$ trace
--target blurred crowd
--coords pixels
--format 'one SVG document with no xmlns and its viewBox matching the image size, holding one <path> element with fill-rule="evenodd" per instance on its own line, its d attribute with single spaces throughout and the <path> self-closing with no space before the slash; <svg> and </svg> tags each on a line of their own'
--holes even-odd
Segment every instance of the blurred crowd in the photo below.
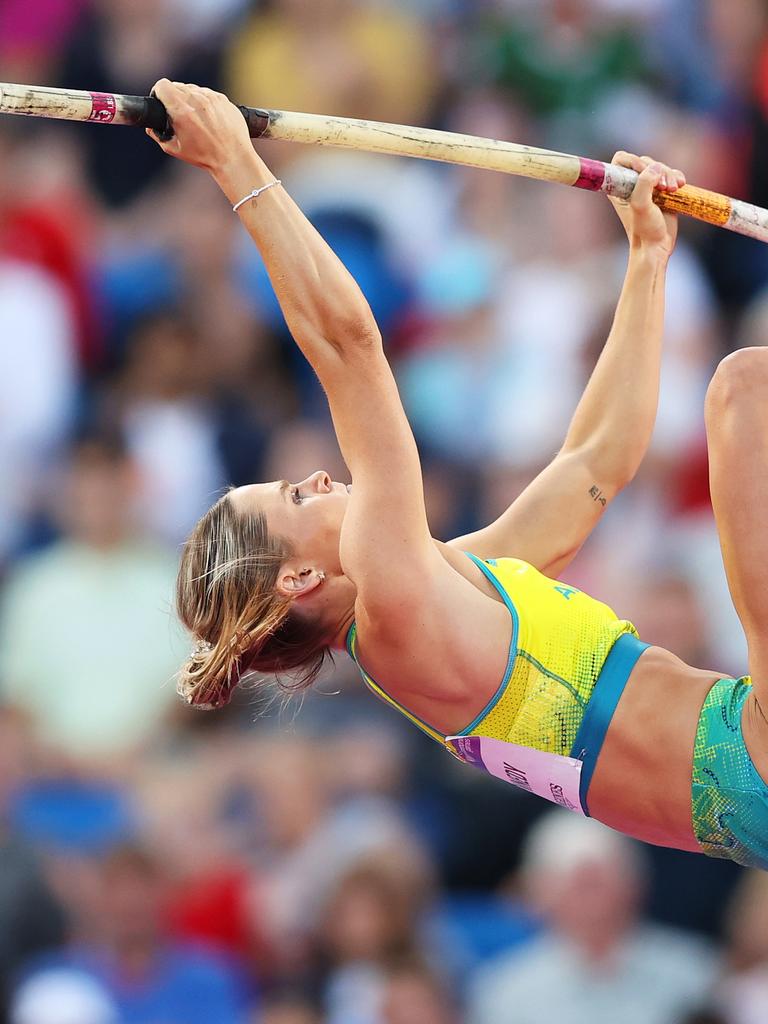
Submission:
<svg viewBox="0 0 768 1024">
<path fill-rule="evenodd" d="M 368 695 L 340 661 L 302 701 L 265 682 L 243 692 L 227 710 L 207 716 L 178 705 L 173 676 L 190 643 L 173 620 L 173 584 L 180 543 L 223 486 L 326 471 L 347 480 L 318 386 L 289 338 L 261 262 L 225 200 L 203 173 L 176 164 L 136 130 L 4 118 L 0 133 L 0 1021 L 16 1024 L 465 1024 L 760 1024 L 768 1018 L 768 878 L 717 860 L 641 846 L 465 769 Z M 441 127 L 608 159 L 620 147 L 684 168 L 691 182 L 768 206 L 768 10 L 763 0 L 29 0 L 0 0 L 0 80 L 144 95 L 159 76 L 218 87 L 240 103 Z M 359 281 L 378 319 L 421 450 L 434 536 L 456 536 L 492 519 L 553 455 L 607 334 L 626 262 L 626 242 L 607 202 L 593 195 L 483 171 L 267 142 L 259 150 Z M 735 347 L 768 343 L 768 250 L 761 244 L 686 220 L 671 273 L 659 426 L 643 468 L 569 571 L 568 580 L 609 602 L 642 633 L 695 665 L 733 676 L 746 672 L 745 644 L 728 598 L 708 496 L 702 397 L 715 362 Z"/>
</svg>

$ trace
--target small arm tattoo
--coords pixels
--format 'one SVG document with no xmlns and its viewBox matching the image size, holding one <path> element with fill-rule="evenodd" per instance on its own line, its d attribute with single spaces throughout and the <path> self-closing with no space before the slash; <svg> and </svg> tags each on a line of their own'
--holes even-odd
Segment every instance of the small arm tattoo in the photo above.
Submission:
<svg viewBox="0 0 768 1024">
<path fill-rule="evenodd" d="M 597 486 L 598 485 L 594 485 L 589 489 L 589 494 L 593 499 L 594 501 L 599 502 L 605 508 L 607 501 L 602 492 Z"/>
</svg>

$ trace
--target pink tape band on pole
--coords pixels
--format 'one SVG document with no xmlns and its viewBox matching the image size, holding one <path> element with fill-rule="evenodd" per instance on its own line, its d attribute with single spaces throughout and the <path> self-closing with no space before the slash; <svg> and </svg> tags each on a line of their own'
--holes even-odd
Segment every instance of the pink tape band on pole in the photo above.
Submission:
<svg viewBox="0 0 768 1024">
<path fill-rule="evenodd" d="M 574 187 L 592 191 L 600 191 L 604 185 L 606 174 L 605 165 L 600 161 L 584 158 L 580 158 L 581 171 L 580 176 L 574 183 Z"/>
</svg>

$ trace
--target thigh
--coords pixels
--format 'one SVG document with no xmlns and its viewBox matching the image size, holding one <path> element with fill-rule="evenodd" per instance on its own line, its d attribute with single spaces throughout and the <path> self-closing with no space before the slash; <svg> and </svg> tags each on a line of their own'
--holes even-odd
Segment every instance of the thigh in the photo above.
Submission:
<svg viewBox="0 0 768 1024">
<path fill-rule="evenodd" d="M 768 347 L 742 350 L 730 356 L 720 364 L 708 391 L 706 406 L 706 421 L 709 452 L 711 496 L 729 588 L 748 641 L 750 668 L 759 702 L 768 712 Z"/>
</svg>

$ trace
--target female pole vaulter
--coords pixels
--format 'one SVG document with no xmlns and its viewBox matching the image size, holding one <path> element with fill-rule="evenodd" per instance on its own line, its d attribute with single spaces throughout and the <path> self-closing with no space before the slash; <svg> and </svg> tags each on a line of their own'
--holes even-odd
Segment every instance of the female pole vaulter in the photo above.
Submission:
<svg viewBox="0 0 768 1024">
<path fill-rule="evenodd" d="M 676 219 L 653 205 L 653 189 L 673 192 L 686 181 L 681 173 L 647 159 L 620 152 L 614 161 L 642 173 L 630 203 L 616 206 L 629 238 L 629 267 L 610 335 L 574 414 L 561 450 L 496 522 L 444 545 L 430 537 L 418 454 L 371 311 L 351 277 L 254 151 L 241 113 L 222 94 L 161 79 L 155 89 L 174 122 L 175 138 L 160 144 L 166 153 L 208 170 L 230 201 L 261 252 L 293 337 L 323 384 L 353 486 L 335 483 L 321 470 L 303 481 L 260 483 L 231 490 L 201 519 L 184 548 L 178 579 L 178 612 L 197 644 L 179 679 L 180 692 L 193 706 L 221 707 L 246 673 L 297 672 L 308 685 L 331 650 L 348 651 L 371 689 L 462 760 L 647 842 L 730 858 L 744 865 L 768 868 L 768 532 L 764 522 L 768 491 L 768 348 L 745 349 L 726 358 L 717 369 L 705 400 L 713 501 L 732 597 L 748 638 L 751 678 L 731 679 L 686 665 L 671 652 L 641 643 L 632 625 L 586 594 L 557 581 L 617 493 L 631 481 L 647 448 L 657 409 L 666 268 L 676 240 Z"/>
</svg>

